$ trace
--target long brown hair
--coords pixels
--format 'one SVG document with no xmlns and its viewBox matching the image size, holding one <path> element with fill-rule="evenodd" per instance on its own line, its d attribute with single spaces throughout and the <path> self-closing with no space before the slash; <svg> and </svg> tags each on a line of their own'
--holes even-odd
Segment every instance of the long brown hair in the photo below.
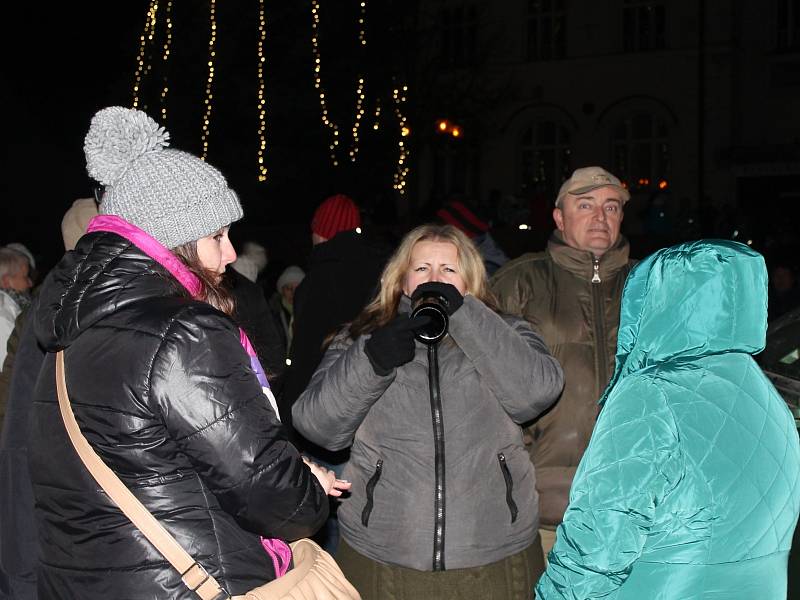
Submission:
<svg viewBox="0 0 800 600">
<path fill-rule="evenodd" d="M 201 282 L 201 290 L 196 299 L 204 301 L 233 318 L 235 309 L 235 300 L 229 289 L 222 283 L 221 275 L 203 266 L 199 258 L 197 250 L 197 241 L 194 240 L 173 248 L 172 251 Z"/>
<path fill-rule="evenodd" d="M 371 331 L 389 322 L 396 316 L 400 300 L 403 294 L 403 283 L 408 271 L 414 246 L 421 241 L 443 242 L 452 243 L 457 249 L 459 271 L 464 281 L 466 292 L 474 296 L 492 309 L 496 311 L 496 301 L 489 288 L 487 275 L 481 255 L 471 240 L 460 230 L 450 225 L 427 224 L 417 227 L 406 235 L 384 268 L 381 278 L 381 286 L 376 296 L 349 326 L 349 335 L 354 338 Z"/>
</svg>

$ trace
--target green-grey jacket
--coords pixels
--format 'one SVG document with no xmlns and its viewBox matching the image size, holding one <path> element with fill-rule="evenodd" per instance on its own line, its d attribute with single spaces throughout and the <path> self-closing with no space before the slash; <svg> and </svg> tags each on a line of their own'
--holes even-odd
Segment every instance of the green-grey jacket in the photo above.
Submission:
<svg viewBox="0 0 800 600">
<path fill-rule="evenodd" d="M 767 320 L 767 278 L 763 257 L 746 246 L 730 241 L 699 241 L 659 251 L 634 268 L 624 289 L 615 374 L 602 398 L 603 407 L 572 486 L 569 505 L 535 597 L 541 600 L 567 599 L 777 599 L 786 597 L 787 559 L 800 505 L 800 442 L 788 407 L 750 356 L 764 348 Z"/>
<path fill-rule="evenodd" d="M 505 265 L 492 279 L 492 288 L 499 301 L 500 310 L 524 317 L 541 336 L 564 370 L 565 387 L 557 403 L 526 430 L 526 443 L 537 471 L 537 486 L 540 496 L 540 518 L 543 528 L 554 529 L 560 523 L 567 505 L 570 485 L 578 464 L 588 444 L 597 414 L 597 400 L 613 374 L 620 301 L 625 280 L 633 264 L 629 259 L 629 244 L 623 237 L 598 260 L 592 253 L 569 247 L 557 231 L 552 235 L 545 252 L 526 254 Z"/>
</svg>

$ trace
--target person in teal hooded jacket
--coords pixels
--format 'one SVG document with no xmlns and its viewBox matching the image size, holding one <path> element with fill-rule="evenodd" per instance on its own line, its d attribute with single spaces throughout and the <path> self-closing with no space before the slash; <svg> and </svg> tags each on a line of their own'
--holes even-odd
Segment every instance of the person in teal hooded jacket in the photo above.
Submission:
<svg viewBox="0 0 800 600">
<path fill-rule="evenodd" d="M 615 372 L 600 401 L 602 408 L 588 448 L 580 464 L 570 492 L 570 503 L 549 558 L 549 566 L 536 587 L 537 600 L 572 599 L 773 599 L 786 597 L 788 555 L 800 508 L 800 442 L 790 410 L 750 356 L 763 350 L 767 325 L 767 274 L 762 256 L 746 246 L 732 241 L 697 241 L 658 251 L 631 271 L 623 293 Z"/>
</svg>

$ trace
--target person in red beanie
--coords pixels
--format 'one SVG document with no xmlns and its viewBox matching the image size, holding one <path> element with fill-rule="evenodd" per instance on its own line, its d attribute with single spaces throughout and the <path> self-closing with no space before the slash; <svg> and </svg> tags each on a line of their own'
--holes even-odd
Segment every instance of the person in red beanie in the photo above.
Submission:
<svg viewBox="0 0 800 600">
<path fill-rule="evenodd" d="M 358 207 L 351 198 L 343 194 L 336 194 L 326 199 L 316 210 L 311 222 L 312 236 L 312 242 L 315 246 L 321 243 L 326 242 L 335 237 L 338 233 L 354 230 L 360 234 L 361 219 Z"/>
<path fill-rule="evenodd" d="M 292 427 L 292 406 L 305 389 L 324 354 L 326 340 L 330 334 L 355 318 L 370 299 L 378 285 L 381 271 L 391 249 L 383 247 L 362 233 L 359 208 L 351 198 L 343 194 L 336 194 L 323 201 L 314 213 L 311 222 L 313 248 L 305 277 L 294 292 L 294 330 L 282 393 L 278 401 L 282 421 L 296 445 L 319 462 L 329 465 L 335 471 L 340 471 L 349 454 L 348 450 L 333 453 L 317 446 L 299 436 Z M 329 552 L 334 553 L 338 542 L 338 527 L 333 517 L 336 507 L 332 505 L 331 518 L 316 539 Z"/>
</svg>

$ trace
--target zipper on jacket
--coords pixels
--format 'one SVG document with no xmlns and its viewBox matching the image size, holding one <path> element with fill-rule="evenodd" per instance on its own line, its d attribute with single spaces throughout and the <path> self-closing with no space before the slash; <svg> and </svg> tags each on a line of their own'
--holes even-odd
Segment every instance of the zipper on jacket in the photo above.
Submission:
<svg viewBox="0 0 800 600">
<path fill-rule="evenodd" d="M 597 388 L 595 396 L 598 397 L 605 387 L 608 380 L 608 364 L 606 331 L 604 319 L 604 306 L 602 293 L 600 285 L 592 285 L 592 298 L 594 321 L 594 326 L 595 342 L 594 346 L 597 359 Z M 595 257 L 595 261 L 599 261 Z"/>
<path fill-rule="evenodd" d="M 374 502 L 374 490 L 381 476 L 383 463 L 383 459 L 379 459 L 376 463 L 375 470 L 372 476 L 368 481 L 366 485 L 366 490 L 367 500 L 363 510 L 361 520 L 364 527 L 368 527 L 369 518 L 373 508 Z"/>
<path fill-rule="evenodd" d="M 435 482 L 434 493 L 434 532 L 432 566 L 432 571 L 445 571 L 444 557 L 445 537 L 445 459 L 444 430 L 442 414 L 442 405 L 439 384 L 438 356 L 436 344 L 428 345 L 429 379 L 429 385 L 434 445 Z"/>
<path fill-rule="evenodd" d="M 593 275 L 591 281 L 593 284 L 597 283 L 601 283 L 602 281 L 599 274 L 599 264 L 600 260 L 599 257 L 593 255 Z"/>
<path fill-rule="evenodd" d="M 505 481 L 506 489 L 506 500 L 511 516 L 511 521 L 513 524 L 516 520 L 518 515 L 518 508 L 513 498 L 513 479 L 507 464 L 505 455 L 502 452 L 497 455 L 501 470 Z"/>
</svg>

